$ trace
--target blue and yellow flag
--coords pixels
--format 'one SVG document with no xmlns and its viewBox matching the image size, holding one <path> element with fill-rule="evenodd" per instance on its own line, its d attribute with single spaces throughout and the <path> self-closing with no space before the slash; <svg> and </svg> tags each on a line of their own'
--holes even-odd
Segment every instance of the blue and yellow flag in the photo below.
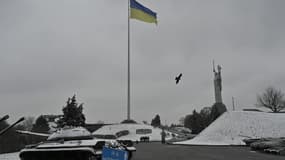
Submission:
<svg viewBox="0 0 285 160">
<path fill-rule="evenodd" d="M 157 18 L 156 13 L 149 9 L 145 7 L 139 3 L 135 0 L 130 0 L 130 18 L 138 19 L 139 20 L 150 23 L 156 23 L 157 25 Z"/>
</svg>

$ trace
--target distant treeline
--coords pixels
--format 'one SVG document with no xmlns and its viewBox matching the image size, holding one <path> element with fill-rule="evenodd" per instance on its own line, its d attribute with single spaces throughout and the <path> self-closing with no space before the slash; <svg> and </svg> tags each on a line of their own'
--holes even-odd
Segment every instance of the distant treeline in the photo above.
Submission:
<svg viewBox="0 0 285 160">
<path fill-rule="evenodd" d="M 199 112 L 198 112 L 195 110 L 193 110 L 192 114 L 186 115 L 184 119 L 184 126 L 192 130 L 192 134 L 198 134 L 207 127 L 221 115 L 226 111 L 226 106 L 222 103 L 216 103 L 211 107 L 205 107 Z"/>
</svg>

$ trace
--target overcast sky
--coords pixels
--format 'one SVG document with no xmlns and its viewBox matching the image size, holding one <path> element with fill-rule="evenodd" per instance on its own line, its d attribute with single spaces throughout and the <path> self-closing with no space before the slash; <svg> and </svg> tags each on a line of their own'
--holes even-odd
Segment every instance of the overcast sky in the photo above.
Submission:
<svg viewBox="0 0 285 160">
<path fill-rule="evenodd" d="M 137 0 L 141 3 L 158 13 L 158 26 L 131 19 L 131 118 L 139 122 L 143 120 L 150 122 L 155 114 L 159 114 L 163 123 L 178 123 L 179 118 L 191 113 L 195 109 L 199 110 L 214 103 L 212 60 L 222 66 L 223 89 L 222 93 L 224 102 L 230 111 L 232 107 L 232 95 L 236 100 L 237 110 L 254 106 L 256 102 L 256 94 L 261 93 L 267 86 L 273 86 L 285 91 L 285 76 L 284 72 L 285 60 L 285 37 L 284 0 Z M 9 114 L 12 122 L 21 116 L 38 116 L 42 114 L 62 114 L 61 110 L 69 97 L 76 93 L 78 101 L 84 103 L 84 112 L 88 122 L 96 122 L 100 120 L 108 123 L 113 122 L 119 122 L 126 118 L 127 100 L 127 0 L 1 0 L 0 5 L 0 88 L 1 116 Z M 179 85 L 175 85 L 174 77 L 183 72 L 182 80 Z"/>
</svg>

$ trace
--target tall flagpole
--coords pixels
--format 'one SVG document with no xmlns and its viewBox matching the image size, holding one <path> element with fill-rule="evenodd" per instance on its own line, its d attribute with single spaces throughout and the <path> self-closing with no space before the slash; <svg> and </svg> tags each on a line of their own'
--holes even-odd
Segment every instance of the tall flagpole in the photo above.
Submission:
<svg viewBox="0 0 285 160">
<path fill-rule="evenodd" d="M 128 0 L 128 84 L 127 99 L 127 120 L 130 120 L 130 0 Z"/>
</svg>

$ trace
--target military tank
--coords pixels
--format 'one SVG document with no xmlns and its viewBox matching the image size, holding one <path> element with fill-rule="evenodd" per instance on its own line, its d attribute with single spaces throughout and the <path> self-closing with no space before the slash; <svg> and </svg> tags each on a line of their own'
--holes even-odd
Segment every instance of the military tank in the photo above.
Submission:
<svg viewBox="0 0 285 160">
<path fill-rule="evenodd" d="M 22 131 L 18 131 L 19 133 L 36 135 L 39 136 L 47 136 L 47 140 L 33 145 L 29 145 L 24 148 L 20 152 L 19 156 L 21 160 L 96 160 L 101 159 L 102 155 L 102 151 L 103 147 L 110 147 L 115 148 L 121 150 L 127 151 L 130 156 L 136 150 L 134 146 L 128 146 L 123 143 L 125 142 L 118 141 L 115 139 L 99 139 L 94 137 L 89 131 L 82 127 L 65 127 L 58 130 L 50 135 Z M 131 159 L 131 156 L 130 157 L 127 159 Z"/>
</svg>

